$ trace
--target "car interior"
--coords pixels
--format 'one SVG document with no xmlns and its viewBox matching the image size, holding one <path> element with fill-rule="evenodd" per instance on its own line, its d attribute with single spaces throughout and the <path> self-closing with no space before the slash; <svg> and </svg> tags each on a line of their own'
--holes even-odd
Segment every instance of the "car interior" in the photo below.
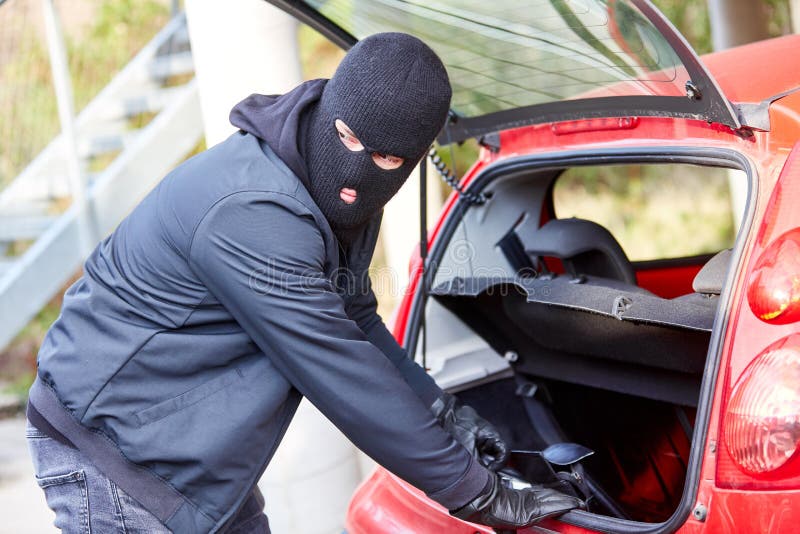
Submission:
<svg viewBox="0 0 800 534">
<path fill-rule="evenodd" d="M 510 484 L 549 484 L 586 499 L 589 512 L 642 522 L 663 522 L 673 514 L 683 494 L 701 383 L 716 315 L 732 256 L 734 229 L 726 247 L 685 256 L 632 261 L 610 230 L 595 221 L 574 217 L 557 217 L 553 202 L 554 185 L 565 168 L 519 170 L 489 182 L 483 190 L 488 200 L 462 211 L 442 253 L 434 257 L 426 306 L 424 344 L 417 337 L 416 354 L 420 360 L 424 349 L 427 364 L 438 381 L 496 425 L 516 452 L 503 472 Z M 725 170 L 732 180 L 747 180 L 743 171 Z M 688 166 L 660 164 L 677 172 Z"/>
</svg>

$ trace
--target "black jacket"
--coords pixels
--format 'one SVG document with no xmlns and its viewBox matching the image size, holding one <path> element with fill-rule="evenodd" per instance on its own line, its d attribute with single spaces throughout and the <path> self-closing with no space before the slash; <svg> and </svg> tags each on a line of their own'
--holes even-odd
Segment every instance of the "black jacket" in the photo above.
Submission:
<svg viewBox="0 0 800 534">
<path fill-rule="evenodd" d="M 406 352 L 388 331 L 377 312 L 377 301 L 372 290 L 368 270 L 378 238 L 382 213 L 368 222 L 361 235 L 349 244 L 339 246 L 339 273 L 335 283 L 337 291 L 343 296 L 348 316 L 355 321 L 370 341 L 382 351 L 398 368 L 406 380 L 429 407 L 442 393 L 431 377 L 417 364 L 409 358 Z M 304 126 L 304 111 L 318 100 L 327 79 L 316 79 L 304 83 L 283 96 L 253 94 L 235 106 L 230 115 L 232 124 L 264 141 L 307 187 L 309 180 L 304 156 L 301 130 Z"/>
<path fill-rule="evenodd" d="M 30 394 L 30 407 L 176 533 L 216 532 L 233 516 L 266 467 L 302 396 L 307 397 L 365 453 L 451 510 L 471 500 L 486 485 L 488 473 L 437 424 L 427 406 L 403 378 L 421 373 L 402 351 L 386 340 L 388 333 L 377 316 L 371 290 L 346 301 L 335 289 L 340 250 L 332 232 L 299 178 L 263 138 L 241 130 L 222 143 L 185 162 L 168 175 L 90 255 L 83 275 L 65 294 L 61 315 L 47 334 L 38 357 L 39 372 Z M 361 243 L 346 255 L 352 265 L 366 265 L 375 237 L 365 232 Z M 437 393 L 425 380 L 410 379 L 424 396 Z M 388 349 L 383 354 L 371 340 Z"/>
</svg>

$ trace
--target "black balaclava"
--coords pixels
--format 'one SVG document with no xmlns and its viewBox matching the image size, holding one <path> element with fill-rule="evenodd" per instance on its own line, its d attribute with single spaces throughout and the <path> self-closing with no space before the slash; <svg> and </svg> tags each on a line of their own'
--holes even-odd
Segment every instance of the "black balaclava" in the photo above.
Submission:
<svg viewBox="0 0 800 534">
<path fill-rule="evenodd" d="M 346 55 L 323 91 L 319 102 L 309 110 L 303 122 L 304 152 L 308 172 L 309 192 L 339 238 L 345 241 L 366 222 L 378 213 L 403 184 L 442 128 L 449 108 L 451 89 L 446 71 L 441 61 L 427 45 L 415 37 L 400 33 L 379 33 L 361 40 Z M 365 148 L 356 152 L 349 150 L 340 140 L 335 124 L 336 119 L 342 120 L 352 131 Z M 377 166 L 371 157 L 373 152 L 402 157 L 405 161 L 398 169 L 384 170 Z M 351 188 L 357 191 L 356 201 L 348 205 L 340 197 L 341 188 Z"/>
</svg>

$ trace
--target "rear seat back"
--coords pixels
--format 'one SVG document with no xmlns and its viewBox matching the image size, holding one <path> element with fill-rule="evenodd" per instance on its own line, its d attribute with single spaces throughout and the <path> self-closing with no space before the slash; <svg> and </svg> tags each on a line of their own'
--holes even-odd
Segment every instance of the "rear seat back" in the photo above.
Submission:
<svg viewBox="0 0 800 534">
<path fill-rule="evenodd" d="M 529 219 L 514 230 L 526 253 L 535 261 L 542 257 L 552 257 L 560 259 L 571 274 L 576 275 L 580 274 L 597 276 L 621 281 L 632 285 L 636 284 L 635 271 L 619 243 L 607 229 L 595 222 L 576 218 L 552 219 L 539 228 L 533 219 Z"/>
</svg>

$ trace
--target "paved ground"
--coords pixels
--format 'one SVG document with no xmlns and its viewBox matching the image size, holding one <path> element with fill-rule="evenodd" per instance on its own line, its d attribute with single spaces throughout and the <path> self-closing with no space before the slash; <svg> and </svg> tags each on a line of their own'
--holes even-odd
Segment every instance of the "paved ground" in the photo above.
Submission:
<svg viewBox="0 0 800 534">
<path fill-rule="evenodd" d="M 0 534 L 50 534 L 57 532 L 52 523 L 54 516 L 45 503 L 44 496 L 34 481 L 33 471 L 25 440 L 25 419 L 20 417 L 0 420 Z"/>
</svg>

